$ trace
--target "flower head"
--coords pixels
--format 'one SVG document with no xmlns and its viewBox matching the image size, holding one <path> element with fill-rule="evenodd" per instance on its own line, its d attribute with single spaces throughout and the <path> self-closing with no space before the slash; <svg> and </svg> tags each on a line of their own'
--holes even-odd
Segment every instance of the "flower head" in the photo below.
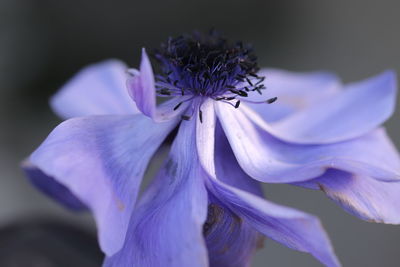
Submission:
<svg viewBox="0 0 400 267">
<path fill-rule="evenodd" d="M 98 228 L 100 246 L 106 255 L 105 266 L 249 266 L 252 255 L 265 236 L 294 249 L 310 253 L 327 266 L 340 266 L 329 240 L 318 219 L 306 213 L 272 203 L 263 198 L 259 182 L 287 183 L 323 191 L 340 205 L 362 219 L 390 223 L 400 223 L 400 211 L 397 206 L 400 187 L 400 157 L 380 125 L 393 113 L 396 88 L 394 73 L 387 72 L 367 80 L 345 86 L 333 75 L 325 73 L 293 73 L 277 70 L 259 70 L 251 47 L 241 43 L 231 44 L 214 32 L 204 36 L 197 34 L 168 39 L 154 55 L 159 62 L 162 74 L 155 77 L 149 59 L 144 49 L 139 70 L 129 69 L 120 61 L 108 61 L 85 68 L 53 97 L 51 104 L 54 110 L 67 120 L 58 126 L 23 166 L 31 179 L 47 193 L 73 208 L 86 206 L 93 212 Z M 138 198 L 139 188 L 149 161 L 171 131 L 179 128 L 165 163 L 142 196 Z M 156 96 L 171 98 L 156 106 Z M 264 105 L 276 101 L 276 95 L 280 100 L 272 105 Z"/>
</svg>

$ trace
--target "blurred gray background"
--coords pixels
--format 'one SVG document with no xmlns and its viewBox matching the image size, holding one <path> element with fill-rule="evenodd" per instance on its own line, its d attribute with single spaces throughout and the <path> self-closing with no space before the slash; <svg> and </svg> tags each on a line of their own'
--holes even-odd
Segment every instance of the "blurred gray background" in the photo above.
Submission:
<svg viewBox="0 0 400 267">
<path fill-rule="evenodd" d="M 111 57 L 122 59 L 134 67 L 138 64 L 141 46 L 155 47 L 168 36 L 197 30 L 206 30 L 213 26 L 222 31 L 230 38 L 253 42 L 261 65 L 299 71 L 318 70 L 330 70 L 339 74 L 346 82 L 365 78 L 388 68 L 400 71 L 400 0 L 299 1 L 225 0 L 104 1 L 0 0 L 0 227 L 45 219 L 68 223 L 93 234 L 93 223 L 90 216 L 74 214 L 53 203 L 30 186 L 19 169 L 19 162 L 35 148 L 60 121 L 52 114 L 47 103 L 49 97 L 72 75 L 87 64 Z M 267 196 L 276 202 L 295 207 L 320 216 L 331 238 L 337 253 L 344 266 L 378 267 L 400 267 L 400 226 L 382 225 L 367 223 L 350 216 L 318 192 L 282 185 L 265 186 Z M 289 266 L 303 267 L 321 266 L 311 256 L 290 250 L 267 239 L 264 248 L 258 252 L 253 266 L 284 267 Z M 400 147 L 400 107 L 386 126 L 397 147 Z"/>
</svg>

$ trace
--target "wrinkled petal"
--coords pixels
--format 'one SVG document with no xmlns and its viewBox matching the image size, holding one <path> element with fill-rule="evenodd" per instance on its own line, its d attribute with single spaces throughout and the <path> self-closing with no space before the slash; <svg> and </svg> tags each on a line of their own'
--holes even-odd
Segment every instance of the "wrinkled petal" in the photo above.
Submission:
<svg viewBox="0 0 400 267">
<path fill-rule="evenodd" d="M 245 172 L 255 179 L 265 182 L 277 183 L 298 182 L 321 176 L 329 168 L 333 168 L 359 174 L 367 175 L 377 179 L 386 180 L 400 180 L 400 157 L 384 130 L 378 129 L 357 139 L 328 145 L 301 145 L 286 143 L 275 138 L 266 132 L 258 128 L 239 110 L 222 103 L 216 103 L 216 109 L 218 117 L 239 163 Z"/>
<path fill-rule="evenodd" d="M 53 178 L 48 176 L 39 169 L 32 165 L 28 160 L 22 163 L 22 168 L 26 175 L 30 180 L 32 184 L 42 192 L 67 208 L 72 210 L 77 211 L 87 210 L 87 208 L 68 188 L 63 185 L 59 183 Z"/>
<path fill-rule="evenodd" d="M 374 222 L 396 224 L 400 224 L 400 182 L 383 182 L 364 175 L 351 174 L 346 172 L 335 170 L 328 170 L 323 176 L 303 183 L 296 184 L 304 187 L 322 190 L 325 194 L 341 206 L 350 213 L 364 220 Z"/>
<path fill-rule="evenodd" d="M 207 214 L 207 193 L 204 186 L 204 173 L 199 166 L 195 151 L 195 120 L 182 122 L 178 135 L 173 144 L 169 158 L 153 183 L 145 193 L 132 217 L 124 247 L 121 251 L 106 260 L 104 266 L 123 267 L 155 267 L 164 266 L 168 267 L 183 266 L 204 267 L 208 266 L 207 252 L 203 236 L 203 227 Z"/>
<path fill-rule="evenodd" d="M 208 174 L 207 187 L 212 193 L 216 197 L 235 214 L 241 219 L 236 218 L 236 225 L 242 221 L 247 223 L 257 230 L 270 238 L 287 246 L 290 248 L 310 253 L 327 266 L 340 266 L 331 246 L 329 239 L 317 218 L 311 215 L 292 209 L 274 204 L 257 196 L 224 183 L 217 179 L 217 175 L 222 173 L 216 170 L 213 160 L 214 150 L 214 129 L 209 125 L 215 125 L 215 121 L 211 121 L 208 125 L 203 125 L 198 123 L 197 132 L 198 132 L 197 147 L 199 152 L 200 160 Z M 203 114 L 203 122 L 212 115 Z M 208 137 L 207 144 L 203 143 L 206 137 Z"/>
<path fill-rule="evenodd" d="M 376 128 L 388 119 L 393 113 L 395 105 L 397 87 L 395 74 L 390 70 L 379 75 L 357 83 L 349 84 L 341 93 L 329 98 L 301 111 L 297 112 L 281 121 L 271 124 L 270 125 L 254 116 L 248 114 L 249 118 L 254 120 L 258 125 L 276 137 L 288 142 L 303 144 L 322 144 L 338 142 L 348 140 L 363 135 Z"/>
<path fill-rule="evenodd" d="M 77 74 L 52 97 L 50 103 L 52 108 L 56 114 L 65 119 L 75 117 L 94 115 L 129 114 L 134 114 L 139 112 L 135 104 L 130 98 L 126 87 L 127 73 L 127 67 L 123 62 L 116 60 L 108 60 L 86 67 Z"/>
<path fill-rule="evenodd" d="M 262 69 L 257 75 L 266 77 L 264 84 L 267 88 L 262 95 L 254 93 L 249 95 L 249 99 L 253 101 L 261 101 L 271 97 L 279 97 L 275 103 L 270 105 L 266 104 L 256 104 L 248 103 L 249 106 L 268 122 L 272 122 L 277 121 L 297 111 L 302 110 L 331 97 L 340 92 L 341 82 L 337 76 L 331 73 L 325 72 L 307 72 L 303 73 L 286 71 L 277 69 Z"/>
<path fill-rule="evenodd" d="M 100 246 L 107 255 L 111 255 L 120 249 L 123 244 L 128 224 L 135 202 L 143 174 L 151 157 L 167 135 L 174 128 L 178 121 L 176 120 L 165 123 L 155 124 L 152 120 L 141 114 L 136 115 L 120 115 L 94 116 L 70 119 L 59 125 L 36 151 L 31 155 L 30 162 L 48 176 L 53 178 L 59 183 L 66 187 L 91 209 L 94 214 L 98 229 Z"/>
</svg>

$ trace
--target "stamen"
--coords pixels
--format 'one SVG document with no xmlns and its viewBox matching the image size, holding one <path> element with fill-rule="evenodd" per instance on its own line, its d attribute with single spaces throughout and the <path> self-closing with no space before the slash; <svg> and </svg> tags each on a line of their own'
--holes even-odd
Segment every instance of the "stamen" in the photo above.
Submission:
<svg viewBox="0 0 400 267">
<path fill-rule="evenodd" d="M 265 103 L 270 104 L 274 103 L 278 98 L 279 97 L 274 97 L 266 100 L 258 101 L 254 101 L 246 99 L 242 99 L 243 103 L 244 102 L 256 104 L 261 104 Z"/>
<path fill-rule="evenodd" d="M 253 86 L 252 81 L 251 83 L 250 79 L 246 78 L 246 81 L 250 84 L 248 85 Z"/>
<path fill-rule="evenodd" d="M 265 80 L 265 77 L 258 77 L 260 78 L 258 82 L 254 84 L 256 85 L 255 86 L 259 85 L 261 83 Z"/>
</svg>

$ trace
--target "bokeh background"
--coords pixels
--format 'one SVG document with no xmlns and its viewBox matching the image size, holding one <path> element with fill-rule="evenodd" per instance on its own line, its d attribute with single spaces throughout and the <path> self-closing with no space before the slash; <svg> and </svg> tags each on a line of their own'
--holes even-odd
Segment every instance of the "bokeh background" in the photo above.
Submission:
<svg viewBox="0 0 400 267">
<path fill-rule="evenodd" d="M 100 266 L 102 256 L 96 245 L 93 222 L 89 214 L 75 214 L 67 211 L 36 191 L 25 179 L 18 165 L 45 137 L 61 121 L 50 111 L 47 100 L 64 82 L 85 65 L 107 58 L 119 58 L 134 66 L 138 65 L 141 47 L 155 47 L 168 36 L 196 30 L 206 30 L 214 26 L 231 38 L 252 42 L 255 46 L 261 66 L 277 67 L 296 71 L 329 70 L 338 73 L 345 82 L 358 80 L 391 68 L 400 72 L 400 2 L 396 0 L 293 1 L 243 0 L 219 0 L 109 1 L 0 0 L 0 248 L 0 267 Z M 338 255 L 344 266 L 378 267 L 400 267 L 400 226 L 382 225 L 367 223 L 350 216 L 318 192 L 282 185 L 267 185 L 265 189 L 268 197 L 276 202 L 296 207 L 319 216 L 329 233 Z M 309 267 L 321 265 L 309 255 L 290 250 L 270 240 L 266 240 L 264 248 L 258 252 L 252 266 L 284 267 L 288 266 Z M 400 107 L 387 124 L 389 134 L 400 149 Z"/>
</svg>

